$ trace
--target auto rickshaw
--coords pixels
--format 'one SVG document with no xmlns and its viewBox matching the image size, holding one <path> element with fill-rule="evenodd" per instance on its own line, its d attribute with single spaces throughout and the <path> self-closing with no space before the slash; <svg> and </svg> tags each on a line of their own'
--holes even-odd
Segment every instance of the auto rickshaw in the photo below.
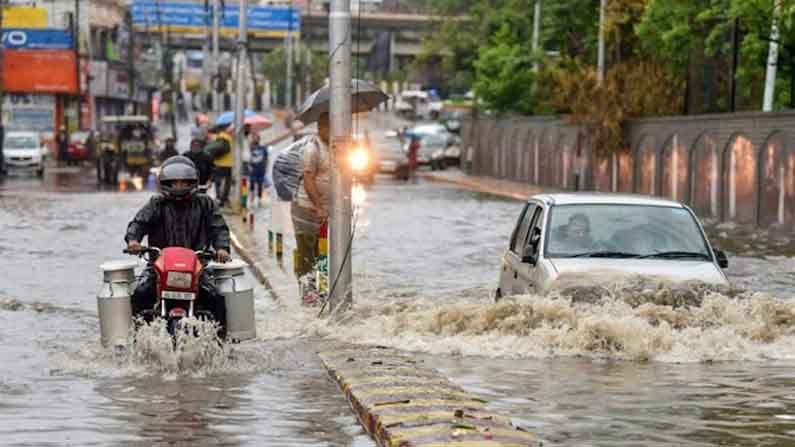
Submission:
<svg viewBox="0 0 795 447">
<path fill-rule="evenodd" d="M 130 176 L 147 177 L 153 164 L 153 148 L 154 144 L 150 122 L 148 117 L 141 115 L 125 115 L 123 116 L 107 116 L 102 119 L 103 127 L 113 133 L 116 158 L 118 166 Z"/>
</svg>

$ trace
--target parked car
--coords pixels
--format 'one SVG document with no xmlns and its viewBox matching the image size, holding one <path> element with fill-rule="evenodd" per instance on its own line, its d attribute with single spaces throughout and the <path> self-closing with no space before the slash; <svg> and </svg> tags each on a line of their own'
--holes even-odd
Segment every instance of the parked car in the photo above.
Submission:
<svg viewBox="0 0 795 447">
<path fill-rule="evenodd" d="M 7 171 L 22 171 L 35 172 L 39 177 L 43 176 L 44 170 L 44 164 L 48 151 L 41 143 L 38 132 L 28 131 L 9 131 L 5 133 L 5 138 L 3 146 L 3 152 L 5 167 Z"/>
<path fill-rule="evenodd" d="M 81 161 L 90 160 L 95 154 L 91 153 L 87 144 L 87 141 L 89 137 L 89 132 L 85 131 L 78 131 L 70 134 L 69 138 L 70 140 L 68 146 L 68 155 L 70 160 Z"/>
<path fill-rule="evenodd" d="M 386 133 L 373 136 L 373 149 L 377 155 L 379 166 L 379 172 L 392 175 L 395 179 L 406 180 L 409 176 L 409 166 L 407 154 L 402 149 L 397 132 L 393 131 L 387 131 Z"/>
<path fill-rule="evenodd" d="M 444 104 L 437 97 L 430 95 L 428 91 L 412 90 L 408 90 L 401 93 L 398 98 L 395 105 L 395 109 L 398 115 L 408 119 L 421 120 L 434 120 L 438 119 L 442 112 Z"/>
<path fill-rule="evenodd" d="M 728 280 L 722 269 L 729 265 L 724 252 L 712 248 L 695 214 L 687 207 L 678 202 L 642 196 L 585 193 L 579 194 L 560 194 L 534 195 L 523 208 L 503 258 L 496 298 L 513 295 L 547 293 L 565 277 L 605 278 L 611 275 L 639 275 L 665 279 L 676 282 L 693 281 L 728 286 Z"/>
</svg>

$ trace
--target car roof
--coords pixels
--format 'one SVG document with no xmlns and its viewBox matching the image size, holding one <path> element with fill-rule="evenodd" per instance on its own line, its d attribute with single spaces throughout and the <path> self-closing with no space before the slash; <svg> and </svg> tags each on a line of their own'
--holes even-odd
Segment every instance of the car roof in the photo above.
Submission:
<svg viewBox="0 0 795 447">
<path fill-rule="evenodd" d="M 422 134 L 437 134 L 448 133 L 447 129 L 443 125 L 435 123 L 431 123 L 429 124 L 424 124 L 416 126 L 408 131 L 411 133 Z"/>
<path fill-rule="evenodd" d="M 580 193 L 557 193 L 533 195 L 530 199 L 542 201 L 550 205 L 578 205 L 601 204 L 630 205 L 663 206 L 668 207 L 683 208 L 684 206 L 679 202 L 662 198 L 637 194 L 626 194 L 587 192 Z"/>
</svg>

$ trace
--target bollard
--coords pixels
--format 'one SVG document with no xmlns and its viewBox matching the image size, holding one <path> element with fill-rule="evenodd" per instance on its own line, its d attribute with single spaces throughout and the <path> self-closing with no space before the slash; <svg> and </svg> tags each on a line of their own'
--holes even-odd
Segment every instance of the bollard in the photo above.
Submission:
<svg viewBox="0 0 795 447">
<path fill-rule="evenodd" d="M 277 233 L 276 236 L 276 256 L 279 261 L 283 258 L 283 236 L 281 233 Z"/>
<path fill-rule="evenodd" d="M 248 193 L 248 179 L 245 177 L 241 178 L 240 197 L 240 205 L 243 212 L 243 222 L 246 223 L 248 215 L 247 211 Z"/>
<path fill-rule="evenodd" d="M 254 230 L 254 214 L 255 213 L 251 212 L 249 214 L 249 230 L 253 232 Z"/>
<path fill-rule="evenodd" d="M 268 232 L 268 252 L 272 254 L 274 250 L 274 235 L 273 231 L 269 229 Z"/>
</svg>

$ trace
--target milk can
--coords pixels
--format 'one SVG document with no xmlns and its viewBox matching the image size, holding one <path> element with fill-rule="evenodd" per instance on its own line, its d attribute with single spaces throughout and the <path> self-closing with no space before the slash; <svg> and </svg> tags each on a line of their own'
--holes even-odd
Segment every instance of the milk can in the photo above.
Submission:
<svg viewBox="0 0 795 447">
<path fill-rule="evenodd" d="M 241 341 L 256 338 L 253 288 L 245 274 L 246 264 L 240 260 L 233 260 L 227 263 L 212 263 L 211 266 L 217 289 L 224 296 L 227 310 L 226 322 L 227 338 L 233 341 Z"/>
<path fill-rule="evenodd" d="M 104 263 L 100 267 L 103 273 L 103 283 L 97 295 L 98 311 L 101 334 L 101 342 L 104 347 L 110 346 L 125 345 L 132 322 L 131 296 L 135 286 L 136 280 L 134 270 L 137 264 L 135 260 L 127 261 L 113 261 Z"/>
</svg>

